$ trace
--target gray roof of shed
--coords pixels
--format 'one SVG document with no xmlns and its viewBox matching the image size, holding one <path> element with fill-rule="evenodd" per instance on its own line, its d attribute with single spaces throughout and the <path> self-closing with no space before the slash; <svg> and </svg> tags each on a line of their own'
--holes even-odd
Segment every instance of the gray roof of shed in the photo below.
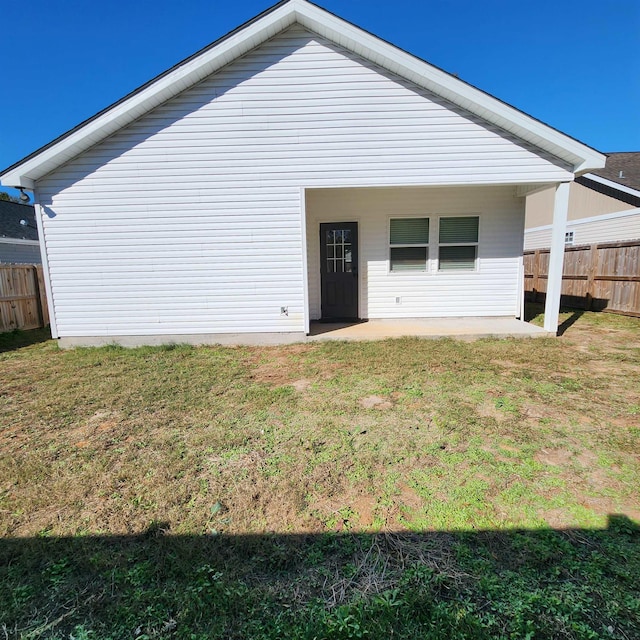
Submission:
<svg viewBox="0 0 640 640">
<path fill-rule="evenodd" d="M 35 218 L 34 206 L 0 200 L 0 237 L 33 240 L 38 240 L 38 235 Z M 19 223 L 23 219 L 28 220 L 29 226 L 24 226 Z"/>
</svg>

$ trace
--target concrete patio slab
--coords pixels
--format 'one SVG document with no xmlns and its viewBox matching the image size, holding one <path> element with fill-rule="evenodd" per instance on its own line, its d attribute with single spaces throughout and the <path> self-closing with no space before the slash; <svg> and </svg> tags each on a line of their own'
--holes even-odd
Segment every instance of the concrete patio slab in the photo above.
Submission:
<svg viewBox="0 0 640 640">
<path fill-rule="evenodd" d="M 546 331 L 542 328 L 510 317 L 483 317 L 469 318 L 460 318 L 396 319 L 372 320 L 356 323 L 330 323 L 312 322 L 307 341 L 334 340 L 376 340 L 409 336 L 434 339 L 446 337 L 468 340 L 492 337 L 497 338 L 515 337 L 520 338 L 550 337 L 556 335 Z"/>
<path fill-rule="evenodd" d="M 362 340 L 378 340 L 411 336 L 436 339 L 446 337 L 468 340 L 490 337 L 542 337 L 554 335 L 539 327 L 511 318 L 494 317 L 490 318 L 450 318 L 373 320 L 355 323 L 328 323 L 312 322 L 309 336 L 301 332 L 281 333 L 192 334 L 182 335 L 117 336 L 99 337 L 63 337 L 58 340 L 59 348 L 72 348 L 80 346 L 96 347 L 117 344 L 125 347 L 154 346 L 167 344 L 272 346 L 312 341 L 331 340 L 353 341 Z"/>
</svg>

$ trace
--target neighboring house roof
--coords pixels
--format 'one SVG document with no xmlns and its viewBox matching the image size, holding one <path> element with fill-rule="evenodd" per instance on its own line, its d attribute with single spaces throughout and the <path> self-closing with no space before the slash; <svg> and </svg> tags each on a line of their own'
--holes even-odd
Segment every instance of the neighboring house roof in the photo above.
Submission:
<svg viewBox="0 0 640 640">
<path fill-rule="evenodd" d="M 606 166 L 601 169 L 594 170 L 576 179 L 578 183 L 603 194 L 624 202 L 634 207 L 640 207 L 640 152 L 619 152 L 607 154 Z"/>
<path fill-rule="evenodd" d="M 0 237 L 38 241 L 38 234 L 36 226 L 34 206 L 0 200 Z M 20 224 L 20 220 L 26 220 L 30 226 L 24 226 Z"/>
<path fill-rule="evenodd" d="M 627 187 L 640 191 L 640 152 L 616 152 L 614 153 L 607 153 L 607 158 L 605 167 L 601 169 L 593 170 L 592 173 L 598 176 Z"/>
<path fill-rule="evenodd" d="M 156 107 L 182 92 L 295 23 L 348 49 L 354 53 L 440 96 L 565 162 L 577 173 L 593 170 L 604 166 L 605 157 L 594 149 L 566 135 L 467 83 L 353 25 L 306 0 L 284 0 L 139 88 L 104 110 L 2 172 L 0 178 L 4 185 L 33 188 L 37 180 Z"/>
</svg>

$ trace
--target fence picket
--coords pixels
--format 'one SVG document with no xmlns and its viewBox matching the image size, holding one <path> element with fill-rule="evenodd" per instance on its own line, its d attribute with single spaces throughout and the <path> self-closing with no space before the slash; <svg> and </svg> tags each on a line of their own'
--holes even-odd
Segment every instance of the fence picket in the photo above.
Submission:
<svg viewBox="0 0 640 640">
<path fill-rule="evenodd" d="M 565 248 L 562 290 L 562 305 L 572 307 L 598 310 L 640 317 L 640 240 L 635 241 L 612 243 L 598 243 Z M 525 297 L 531 301 L 540 301 L 544 299 L 541 289 L 541 282 L 549 278 L 544 266 L 548 264 L 549 249 L 524 251 L 525 259 Z M 526 258 L 534 255 L 534 259 Z"/>
<path fill-rule="evenodd" d="M 44 285 L 44 279 L 41 265 L 0 265 L 0 332 L 10 331 L 16 329 L 33 329 L 46 326 L 49 322 L 48 310 Z"/>
</svg>

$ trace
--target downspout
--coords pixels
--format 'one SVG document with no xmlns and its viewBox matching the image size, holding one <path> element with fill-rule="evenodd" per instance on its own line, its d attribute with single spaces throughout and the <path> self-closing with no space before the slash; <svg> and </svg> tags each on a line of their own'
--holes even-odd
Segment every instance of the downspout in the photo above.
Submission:
<svg viewBox="0 0 640 640">
<path fill-rule="evenodd" d="M 39 244 L 43 270 L 47 303 L 49 314 L 50 328 L 53 339 L 59 339 L 55 314 L 55 306 L 53 300 L 52 286 L 46 248 L 44 227 L 42 217 L 44 213 L 43 207 L 39 204 L 37 192 L 34 185 L 33 190 L 35 215 L 38 232 Z"/>
</svg>

